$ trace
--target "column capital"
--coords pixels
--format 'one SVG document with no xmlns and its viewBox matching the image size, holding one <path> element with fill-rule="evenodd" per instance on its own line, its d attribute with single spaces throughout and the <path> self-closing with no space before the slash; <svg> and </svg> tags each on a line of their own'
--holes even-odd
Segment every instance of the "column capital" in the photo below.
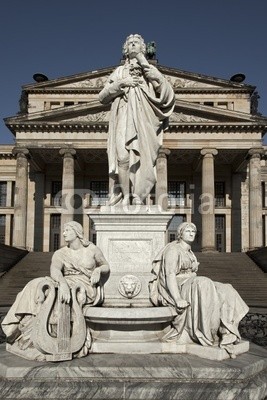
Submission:
<svg viewBox="0 0 267 400">
<path fill-rule="evenodd" d="M 14 147 L 12 150 L 12 154 L 16 156 L 17 158 L 19 157 L 28 158 L 30 157 L 30 153 L 28 149 L 23 147 L 24 148 L 20 147 Z"/>
<path fill-rule="evenodd" d="M 214 148 L 203 148 L 200 153 L 202 153 L 200 154 L 204 157 L 208 155 L 215 156 L 218 154 L 218 150 Z"/>
<path fill-rule="evenodd" d="M 76 150 L 72 148 L 62 148 L 59 150 L 59 154 L 65 158 L 66 157 L 68 157 L 73 158 L 76 154 Z"/>
<path fill-rule="evenodd" d="M 165 158 L 170 155 L 171 151 L 170 150 L 166 148 L 160 147 L 158 154 L 158 158 Z"/>
<path fill-rule="evenodd" d="M 264 154 L 264 149 L 260 147 L 258 148 L 251 148 L 248 152 L 248 157 L 251 158 L 261 158 Z"/>
</svg>

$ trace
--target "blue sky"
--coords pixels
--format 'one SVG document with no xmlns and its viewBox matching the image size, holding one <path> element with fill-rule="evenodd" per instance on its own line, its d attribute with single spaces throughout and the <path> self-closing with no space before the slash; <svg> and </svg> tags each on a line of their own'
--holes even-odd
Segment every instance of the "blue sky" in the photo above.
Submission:
<svg viewBox="0 0 267 400">
<path fill-rule="evenodd" d="M 154 40 L 157 45 L 157 57 L 160 64 L 171 67 L 224 79 L 228 79 L 233 75 L 240 72 L 246 75 L 246 83 L 257 87 L 259 95 L 259 111 L 267 117 L 267 67 L 266 30 L 267 2 L 263 0 L 188 0 L 149 1 L 95 0 L 48 0 L 44 1 L 32 0 L 2 0 L 0 8 L 0 50 L 1 54 L 0 75 L 1 98 L 0 117 L 0 143 L 14 143 L 13 136 L 4 125 L 3 118 L 15 115 L 19 109 L 18 103 L 22 85 L 33 82 L 32 75 L 37 72 L 43 73 L 51 79 L 111 66 L 119 64 L 121 56 L 121 48 L 126 36 L 132 33 L 140 33 L 146 42 Z"/>
</svg>

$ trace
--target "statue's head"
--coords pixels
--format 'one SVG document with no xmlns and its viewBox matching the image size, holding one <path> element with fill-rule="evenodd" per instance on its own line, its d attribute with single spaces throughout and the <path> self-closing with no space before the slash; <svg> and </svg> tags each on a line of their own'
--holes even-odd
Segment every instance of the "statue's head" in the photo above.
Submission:
<svg viewBox="0 0 267 400">
<path fill-rule="evenodd" d="M 71 228 L 75 233 L 78 238 L 79 238 L 84 247 L 88 246 L 89 242 L 84 238 L 84 233 L 83 228 L 81 224 L 75 221 L 71 221 L 65 224 L 64 225 L 64 231 L 66 227 L 67 227 Z"/>
<path fill-rule="evenodd" d="M 197 228 L 196 228 L 195 224 L 187 222 L 184 222 L 180 224 L 177 229 L 177 240 L 180 241 L 182 239 L 183 233 L 187 228 L 191 228 L 195 233 L 197 232 Z"/>
<path fill-rule="evenodd" d="M 132 47 L 135 47 L 137 52 L 139 53 L 141 51 L 144 55 L 146 52 L 146 45 L 141 35 L 137 34 L 132 34 L 127 37 L 125 42 L 123 46 L 123 54 L 125 58 L 129 57 L 129 53 L 132 51 Z"/>
</svg>

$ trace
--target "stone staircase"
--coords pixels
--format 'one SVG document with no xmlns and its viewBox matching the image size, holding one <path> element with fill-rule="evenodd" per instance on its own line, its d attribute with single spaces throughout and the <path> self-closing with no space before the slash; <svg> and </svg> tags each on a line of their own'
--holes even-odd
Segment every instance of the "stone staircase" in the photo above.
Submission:
<svg viewBox="0 0 267 400">
<path fill-rule="evenodd" d="M 20 249 L 15 247 L 2 244 L 0 244 L 0 277 L 13 266 L 19 262 L 28 252 L 27 250 Z"/>
<path fill-rule="evenodd" d="M 267 308 L 267 275 L 244 253 L 195 253 L 200 263 L 198 275 L 210 277 L 212 280 L 225 283 L 231 283 L 248 305 L 251 307 Z M 49 269 L 52 253 L 33 252 L 28 254 L 12 268 L 0 278 L 0 309 L 8 308 L 14 301 L 17 294 L 25 285 L 30 280 L 34 278 L 49 275 Z"/>
<path fill-rule="evenodd" d="M 231 283 L 247 304 L 251 307 L 267 308 L 267 274 L 262 271 L 245 253 L 195 253 L 197 258 L 200 263 L 199 268 L 198 275 L 206 276 L 212 279 L 212 280 L 224 283 Z"/>
<path fill-rule="evenodd" d="M 26 283 L 35 278 L 49 276 L 50 274 L 50 263 L 53 253 L 47 252 L 44 253 L 40 252 L 30 252 L 20 261 L 0 278 L 0 308 L 10 307 L 13 303 L 19 291 L 21 291 L 26 284 Z"/>
</svg>

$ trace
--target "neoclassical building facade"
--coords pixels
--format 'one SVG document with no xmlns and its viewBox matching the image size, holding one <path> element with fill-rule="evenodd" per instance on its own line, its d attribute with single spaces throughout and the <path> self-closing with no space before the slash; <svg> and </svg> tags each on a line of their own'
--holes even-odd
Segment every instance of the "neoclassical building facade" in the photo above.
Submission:
<svg viewBox="0 0 267 400">
<path fill-rule="evenodd" d="M 176 96 L 176 104 L 163 140 L 156 164 L 158 179 L 154 189 L 147 200 L 147 205 L 160 204 L 164 210 L 172 210 L 174 216 L 168 228 L 167 239 L 173 241 L 178 223 L 184 220 L 194 222 L 198 228 L 195 251 L 215 250 L 225 252 L 239 252 L 267 245 L 267 166 L 266 161 L 267 147 L 261 143 L 267 128 L 267 119 L 257 112 L 257 93 L 255 87 L 239 81 L 237 76 L 227 80 L 187 72 L 157 64 L 157 68 L 163 73 L 172 85 Z M 25 248 L 31 251 L 53 251 L 63 244 L 61 230 L 65 221 L 75 219 L 82 224 L 86 233 L 93 241 L 97 240 L 90 214 L 92 209 L 97 209 L 107 201 L 109 189 L 108 162 L 106 153 L 110 106 L 101 104 L 97 97 L 114 67 L 51 80 L 41 75 L 41 81 L 23 86 L 19 114 L 5 119 L 5 123 L 15 138 L 15 145 L 1 145 L 0 150 L 0 241 L 5 244 Z"/>
</svg>

